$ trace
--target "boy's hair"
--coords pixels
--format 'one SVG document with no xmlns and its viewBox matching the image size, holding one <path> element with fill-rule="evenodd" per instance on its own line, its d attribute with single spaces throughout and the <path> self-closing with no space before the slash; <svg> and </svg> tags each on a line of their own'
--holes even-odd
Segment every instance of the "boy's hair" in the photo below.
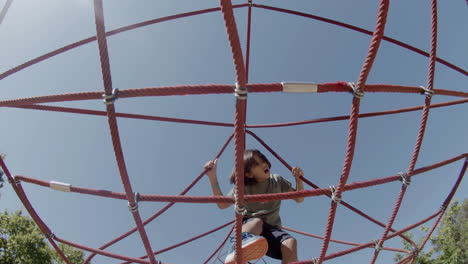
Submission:
<svg viewBox="0 0 468 264">
<path fill-rule="evenodd" d="M 268 164 L 268 167 L 271 168 L 271 164 L 270 162 L 259 150 L 255 149 L 248 149 L 246 150 L 245 150 L 243 159 L 244 161 L 244 184 L 247 185 L 251 185 L 256 183 L 256 180 L 252 178 L 245 177 L 245 174 L 251 170 L 255 165 L 258 165 L 256 159 L 255 161 L 255 157 L 257 157 L 261 160 Z M 236 174 L 235 172 L 236 168 L 234 168 L 230 176 L 230 183 L 234 185 L 235 181 Z"/>
</svg>

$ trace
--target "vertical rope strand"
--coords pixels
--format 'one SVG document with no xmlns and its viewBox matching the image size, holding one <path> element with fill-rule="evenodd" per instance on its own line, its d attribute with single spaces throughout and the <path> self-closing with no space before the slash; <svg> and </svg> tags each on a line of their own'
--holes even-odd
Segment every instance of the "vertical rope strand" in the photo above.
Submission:
<svg viewBox="0 0 468 264">
<path fill-rule="evenodd" d="M 360 73 L 357 83 L 355 92 L 363 93 L 365 84 L 380 46 L 384 33 L 389 6 L 389 0 L 381 0 L 377 17 L 376 28 L 373 34 L 367 55 Z M 343 187 L 347 182 L 351 168 L 354 155 L 356 141 L 358 122 L 360 103 L 360 96 L 354 96 L 351 111 L 349 125 L 349 131 L 347 143 L 347 149 L 341 177 L 338 185 L 335 191 L 335 196 L 340 199 Z M 325 238 L 323 241 L 318 260 L 318 264 L 322 263 L 328 248 L 331 236 L 338 203 L 333 200 L 330 207 L 325 233 Z"/>
<path fill-rule="evenodd" d="M 115 108 L 113 103 L 106 104 L 106 107 L 109 127 L 112 139 L 116 161 L 118 166 L 121 178 L 126 194 L 127 199 L 129 204 L 129 208 L 136 208 L 131 210 L 131 212 L 137 227 L 145 249 L 151 264 L 157 264 L 147 234 L 143 225 L 141 217 L 137 209 L 137 205 L 136 196 L 132 189 L 125 163 L 125 161 L 121 144 L 117 122 L 115 114 Z M 105 95 L 110 95 L 112 92 L 112 82 L 106 36 L 103 6 L 102 0 L 94 0 L 94 11 L 98 45 L 103 79 Z"/>
<path fill-rule="evenodd" d="M 244 203 L 244 171 L 243 156 L 245 148 L 245 132 L 246 110 L 246 85 L 247 81 L 244 63 L 239 36 L 233 12 L 232 4 L 230 0 L 220 0 L 221 10 L 223 15 L 224 21 L 233 58 L 236 74 L 236 93 L 245 93 L 245 98 L 236 95 L 236 107 L 234 133 L 235 151 L 236 180 L 235 191 L 235 206 L 236 212 L 235 235 L 236 239 L 235 246 L 236 251 L 235 254 L 236 263 L 242 263 L 242 257 L 241 244 L 242 222 L 243 216 L 242 211 L 245 210 Z"/>
<path fill-rule="evenodd" d="M 428 119 L 432 95 L 435 71 L 435 67 L 437 44 L 437 0 L 431 0 L 431 45 L 428 70 L 428 86 L 422 115 L 420 125 L 412 157 L 409 166 L 407 174 L 408 174 L 408 179 L 410 180 L 418 159 L 423 140 Z M 390 218 L 384 232 L 378 242 L 378 247 L 382 247 L 390 228 L 392 227 L 400 208 L 402 201 L 407 189 L 407 185 L 403 184 L 402 186 L 396 202 Z M 374 264 L 379 254 L 379 250 L 375 250 L 370 264 Z"/>
</svg>

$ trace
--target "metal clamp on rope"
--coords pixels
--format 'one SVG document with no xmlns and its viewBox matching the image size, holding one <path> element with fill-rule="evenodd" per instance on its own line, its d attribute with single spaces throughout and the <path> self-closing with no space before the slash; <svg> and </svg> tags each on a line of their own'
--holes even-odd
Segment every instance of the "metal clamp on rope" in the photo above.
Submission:
<svg viewBox="0 0 468 264">
<path fill-rule="evenodd" d="M 351 82 L 347 82 L 348 86 L 352 89 L 353 93 L 353 94 L 355 97 L 360 99 L 364 97 L 364 92 L 357 88 L 355 84 L 356 83 Z"/>
<path fill-rule="evenodd" d="M 248 4 L 251 8 L 253 5 L 253 4 L 252 0 L 248 0 Z"/>
<path fill-rule="evenodd" d="M 319 261 L 318 257 L 315 257 L 311 259 L 312 263 L 314 264 L 318 264 L 319 262 Z"/>
<path fill-rule="evenodd" d="M 411 180 L 408 173 L 404 172 L 401 172 L 397 174 L 399 175 L 401 179 L 400 179 L 404 186 L 405 185 L 407 188 L 410 185 L 411 181 Z"/>
<path fill-rule="evenodd" d="M 238 207 L 236 204 L 234 207 L 235 212 L 238 214 L 244 215 L 246 213 L 246 209 L 245 206 Z"/>
<path fill-rule="evenodd" d="M 22 182 L 18 179 L 12 179 L 14 180 L 8 179 L 8 182 L 12 185 L 20 184 Z"/>
<path fill-rule="evenodd" d="M 336 187 L 334 186 L 329 186 L 329 188 L 331 192 L 331 199 L 334 201 L 332 202 L 339 203 L 341 202 L 341 197 L 338 197 L 336 194 Z"/>
<path fill-rule="evenodd" d="M 49 184 L 49 187 L 55 190 L 66 192 L 70 192 L 71 190 L 71 185 L 69 184 L 55 181 L 51 181 Z"/>
<path fill-rule="evenodd" d="M 434 91 L 431 89 L 429 89 L 423 86 L 420 86 L 420 88 L 424 91 L 421 91 L 421 94 L 425 94 L 426 96 L 431 97 L 434 95 Z"/>
<path fill-rule="evenodd" d="M 415 257 L 417 257 L 418 256 L 420 252 L 419 248 L 416 247 L 412 249 L 411 254 Z"/>
<path fill-rule="evenodd" d="M 244 88 L 246 87 L 241 88 L 238 83 L 236 83 L 235 94 L 236 97 L 241 100 L 246 100 L 247 98 L 247 89 Z"/>
<path fill-rule="evenodd" d="M 116 88 L 114 88 L 111 94 L 104 94 L 102 95 L 103 99 L 103 103 L 107 105 L 112 104 L 118 99 L 119 94 L 119 90 Z"/>
<path fill-rule="evenodd" d="M 139 194 L 138 192 L 135 192 L 135 204 L 133 206 L 129 203 L 131 202 L 128 202 L 128 207 L 131 212 L 136 212 L 138 210 Z"/>
<path fill-rule="evenodd" d="M 48 239 L 54 239 L 55 238 L 55 234 L 51 232 L 52 233 L 45 234 L 45 237 Z"/>
<path fill-rule="evenodd" d="M 383 247 L 379 246 L 379 241 L 378 240 L 374 240 L 374 245 L 375 251 L 377 251 L 378 252 L 382 250 L 382 248 Z"/>
</svg>

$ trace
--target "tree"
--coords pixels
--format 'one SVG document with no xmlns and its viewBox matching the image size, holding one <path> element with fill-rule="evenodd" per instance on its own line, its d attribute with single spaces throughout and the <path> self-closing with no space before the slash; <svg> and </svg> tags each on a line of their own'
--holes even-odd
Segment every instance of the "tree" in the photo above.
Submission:
<svg viewBox="0 0 468 264">
<path fill-rule="evenodd" d="M 433 239 L 431 241 L 434 246 L 434 251 L 442 253 L 437 258 L 437 263 L 452 264 L 464 264 L 468 263 L 468 199 L 465 199 L 461 205 L 458 201 L 453 202 L 447 214 L 443 219 L 438 231 L 438 235 Z"/>
<path fill-rule="evenodd" d="M 442 220 L 437 230 L 437 234 L 432 238 L 430 240 L 432 247 L 425 252 L 420 252 L 414 263 L 417 264 L 468 264 L 468 199 L 465 199 L 462 204 L 457 201 L 452 202 L 448 210 Z M 413 246 L 403 239 L 403 245 L 405 249 L 411 250 Z M 400 254 L 396 254 L 394 258 L 395 261 L 400 261 L 404 256 Z M 421 227 L 421 230 L 427 233 L 428 229 L 427 227 Z M 405 234 L 412 239 L 413 235 L 410 233 Z M 422 237 L 418 244 L 420 244 L 423 239 Z"/>
<path fill-rule="evenodd" d="M 44 236 L 32 220 L 22 214 L 20 210 L 10 215 L 6 210 L 3 214 L 0 214 L 0 263 L 5 264 L 63 264 L 65 263 L 54 249 L 49 246 Z M 64 244 L 58 244 L 72 264 L 77 264 L 83 263 L 83 252 Z"/>
</svg>

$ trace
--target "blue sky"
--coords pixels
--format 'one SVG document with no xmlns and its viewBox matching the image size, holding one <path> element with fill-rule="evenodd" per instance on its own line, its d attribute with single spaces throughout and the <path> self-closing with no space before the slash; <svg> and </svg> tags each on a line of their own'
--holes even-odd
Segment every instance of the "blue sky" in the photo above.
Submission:
<svg viewBox="0 0 468 264">
<path fill-rule="evenodd" d="M 101 117 L 1 107 L 0 152 L 8 155 L 6 163 L 12 174 L 69 183 L 75 186 L 124 192 L 114 156 L 106 118 Z M 107 38 L 114 87 L 121 89 L 191 84 L 235 84 L 235 73 L 221 12 L 216 12 L 152 25 Z M 255 8 L 253 12 L 251 45 L 250 84 L 288 81 L 315 82 L 356 81 L 369 46 L 369 36 L 317 21 Z M 201 172 L 203 164 L 214 156 L 232 132 L 230 128 L 125 119 L 119 119 L 118 124 L 125 158 L 133 189 L 141 194 L 178 194 Z M 14 1 L 0 28 L 0 73 L 36 57 L 95 34 L 92 0 L 50 1 L 45 4 L 35 1 Z M 39 214 L 58 237 L 96 248 L 134 227 L 134 222 L 125 201 L 60 192 L 24 183 L 23 187 Z M 342 169 L 348 132 L 348 121 L 334 122 L 291 127 L 252 129 L 290 164 L 300 166 L 309 180 L 322 187 L 337 184 Z M 348 183 L 393 175 L 408 168 L 420 123 L 421 111 L 395 115 L 360 119 L 355 157 Z M 0 81 L 1 100 L 84 91 L 102 91 L 103 87 L 97 45 L 93 42 L 25 69 Z M 352 96 L 343 93 L 307 94 L 257 94 L 248 95 L 248 124 L 286 122 L 350 114 Z M 121 112 L 233 123 L 235 101 L 234 94 L 119 99 L 115 111 Z M 212 204 L 178 204 L 146 227 L 154 250 L 161 249 L 230 221 L 234 215 L 232 208 L 222 211 Z M 467 153 L 468 106 L 464 104 L 431 110 L 417 168 Z M 436 212 L 454 183 L 461 167 L 461 161 L 414 178 L 393 227 L 399 230 Z M 426 86 L 428 59 L 383 41 L 367 83 Z M 164 16 L 218 6 L 218 1 L 207 0 L 187 1 L 115 1 L 105 1 L 104 10 L 107 30 Z M 303 1 L 257 0 L 253 2 L 310 13 L 373 30 L 379 1 L 362 0 L 350 1 L 329 0 Z M 468 66 L 468 35 L 462 34 L 468 25 L 466 2 L 460 1 L 439 1 L 438 56 L 466 70 Z M 430 36 L 430 8 L 427 2 L 391 1 L 385 35 L 428 51 Z M 281 214 L 285 226 L 320 235 L 324 234 L 330 202 L 327 197 L 313 197 L 300 204 L 288 200 L 283 202 Z M 387 222 L 400 189 L 399 182 L 344 193 L 342 199 L 383 222 Z M 343 207 L 338 207 L 332 238 L 364 243 L 381 237 L 383 229 L 364 220 Z M 202 263 L 225 237 L 227 228 L 212 235 L 177 249 L 161 254 L 156 258 L 173 263 Z M 422 105 L 425 97 L 418 94 L 367 93 L 360 104 L 362 113 Z M 467 77 L 440 64 L 436 64 L 435 88 L 467 92 Z M 229 190 L 228 175 L 234 165 L 232 143 L 220 159 L 218 170 L 221 187 L 225 193 Z M 136 257 L 145 254 L 138 235 L 133 235 L 108 250 Z M 294 234 L 299 241 L 299 259 L 309 259 L 319 255 L 322 241 Z M 13 211 L 24 207 L 7 183 L 1 191 L 0 209 Z M 365 263 L 370 260 L 373 250 L 366 249 L 326 263 Z M 98 110 L 106 110 L 101 100 L 50 104 Z M 235 11 L 242 44 L 245 48 L 247 7 Z M 145 220 L 165 203 L 140 203 L 140 213 Z M 203 178 L 188 194 L 193 195 L 211 195 L 208 180 Z M 288 171 L 271 155 L 260 148 L 272 162 L 272 171 L 293 180 Z M 392 263 L 393 252 L 382 252 L 377 263 Z M 466 179 L 454 197 L 465 199 L 468 187 Z M 104 257 L 96 257 L 92 263 L 121 263 Z M 435 95 L 433 103 L 458 99 Z M 331 243 L 328 253 L 348 248 Z M 253 138 L 247 137 L 247 147 L 260 147 Z M 400 239 L 394 239 L 384 245 L 400 247 Z M 280 263 L 266 257 L 266 263 Z"/>
</svg>

